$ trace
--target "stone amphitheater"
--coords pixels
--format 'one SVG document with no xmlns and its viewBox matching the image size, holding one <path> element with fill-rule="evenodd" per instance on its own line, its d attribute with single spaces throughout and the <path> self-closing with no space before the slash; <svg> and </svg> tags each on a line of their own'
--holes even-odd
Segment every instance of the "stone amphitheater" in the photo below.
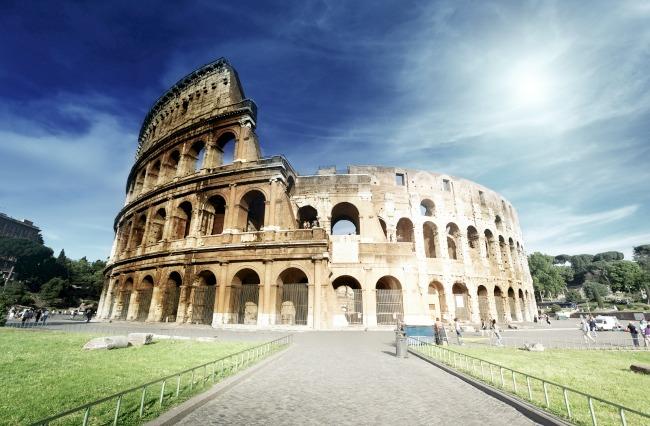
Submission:
<svg viewBox="0 0 650 426">
<path fill-rule="evenodd" d="M 313 175 L 299 175 L 284 156 L 262 157 L 256 132 L 257 105 L 245 96 L 235 68 L 223 58 L 197 69 L 179 81 L 157 100 L 145 118 L 140 131 L 136 159 L 126 184 L 126 202 L 113 223 L 116 233 L 98 311 L 98 318 L 113 320 L 210 324 L 214 327 L 270 328 L 288 327 L 320 329 L 393 326 L 399 319 L 411 324 L 432 324 L 436 319 L 474 323 L 493 318 L 500 322 L 529 321 L 537 310 L 516 210 L 501 195 L 476 183 L 447 175 L 397 167 L 349 166 L 344 172 L 332 167 L 321 168 Z"/>
</svg>

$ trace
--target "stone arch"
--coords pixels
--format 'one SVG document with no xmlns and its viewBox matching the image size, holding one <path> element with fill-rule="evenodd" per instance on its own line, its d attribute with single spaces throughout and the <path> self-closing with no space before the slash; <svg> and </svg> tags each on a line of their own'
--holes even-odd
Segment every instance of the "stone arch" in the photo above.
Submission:
<svg viewBox="0 0 650 426">
<path fill-rule="evenodd" d="M 200 171 L 204 167 L 205 163 L 206 145 L 203 141 L 196 141 L 191 145 L 186 154 L 187 160 L 188 162 L 187 173 L 192 173 Z"/>
<path fill-rule="evenodd" d="M 173 149 L 170 153 L 168 157 L 167 166 L 167 170 L 165 174 L 166 180 L 170 180 L 176 176 L 179 172 L 180 161 L 181 157 L 180 151 L 177 149 Z"/>
<path fill-rule="evenodd" d="M 160 177 L 161 171 L 161 160 L 157 159 L 152 165 L 147 173 L 147 181 L 148 181 L 146 186 L 151 188 L 155 187 L 158 183 Z"/>
<path fill-rule="evenodd" d="M 469 250 L 470 258 L 474 263 L 478 263 L 480 259 L 480 241 L 478 232 L 474 226 L 468 226 L 467 231 L 467 239 Z"/>
<path fill-rule="evenodd" d="M 491 263 L 495 262 L 496 258 L 494 251 L 494 237 L 492 233 L 489 229 L 485 229 L 484 233 L 484 237 L 485 249 L 486 257 L 490 260 L 490 264 Z"/>
<path fill-rule="evenodd" d="M 212 324 L 216 296 L 217 282 L 215 275 L 211 270 L 203 270 L 193 277 L 186 317 L 190 323 Z"/>
<path fill-rule="evenodd" d="M 506 315 L 506 307 L 505 305 L 506 301 L 505 296 L 499 286 L 495 286 L 493 291 L 495 304 L 497 315 L 497 320 L 500 322 L 505 322 L 507 318 Z"/>
<path fill-rule="evenodd" d="M 216 165 L 219 166 L 233 163 L 235 159 L 235 153 L 236 149 L 237 141 L 236 135 L 231 131 L 226 131 L 217 138 L 216 146 L 217 154 Z"/>
<path fill-rule="evenodd" d="M 388 232 L 386 223 L 384 219 L 380 217 L 378 217 L 378 220 L 384 236 L 386 241 L 388 241 Z"/>
<path fill-rule="evenodd" d="M 360 235 L 361 231 L 360 228 L 359 213 L 357 207 L 348 202 L 342 202 L 337 204 L 332 208 L 331 215 L 331 235 L 342 235 L 353 234 Z"/>
<path fill-rule="evenodd" d="M 477 292 L 478 300 L 479 314 L 481 321 L 488 322 L 490 318 L 489 299 L 487 288 L 483 285 L 479 285 Z"/>
<path fill-rule="evenodd" d="M 151 275 L 146 275 L 141 281 L 137 288 L 136 297 L 136 301 L 137 311 L 135 319 L 137 321 L 145 321 L 147 318 L 149 313 L 152 297 L 154 285 L 154 281 Z"/>
<path fill-rule="evenodd" d="M 456 282 L 452 287 L 452 292 L 454 297 L 455 313 L 455 317 L 462 321 L 469 321 L 471 318 L 470 299 L 469 292 L 466 285 L 463 283 Z"/>
<path fill-rule="evenodd" d="M 404 315 L 402 293 L 402 286 L 398 279 L 392 276 L 387 275 L 382 277 L 377 281 L 375 286 L 376 292 L 376 312 L 378 325 L 385 325 L 396 324 L 398 320 L 402 320 Z"/>
<path fill-rule="evenodd" d="M 363 310 L 362 289 L 359 281 L 353 277 L 346 275 L 342 275 L 333 280 L 332 285 L 335 290 L 337 305 L 347 321 L 348 324 L 363 324 Z"/>
<path fill-rule="evenodd" d="M 120 253 L 126 251 L 129 247 L 129 241 L 131 233 L 133 222 L 131 218 L 125 220 L 121 226 L 119 230 L 120 236 L 119 246 L 118 250 Z"/>
<path fill-rule="evenodd" d="M 502 231 L 503 229 L 503 221 L 499 215 L 496 215 L 495 218 L 495 224 L 496 228 L 498 231 Z"/>
<path fill-rule="evenodd" d="M 163 240 L 164 234 L 164 230 L 166 219 L 166 210 L 163 208 L 159 208 L 156 212 L 152 219 L 150 223 L 147 241 L 147 245 L 155 244 Z"/>
<path fill-rule="evenodd" d="M 161 306 L 162 304 L 161 320 L 165 322 L 175 322 L 177 318 L 179 306 L 181 287 L 183 283 L 181 274 L 177 271 L 171 271 L 167 277 L 166 281 L 161 289 Z"/>
<path fill-rule="evenodd" d="M 438 249 L 438 244 L 437 240 L 438 236 L 437 226 L 432 222 L 427 221 L 423 225 L 423 234 L 424 242 L 425 254 L 427 258 L 434 258 L 438 257 L 439 250 Z"/>
<path fill-rule="evenodd" d="M 517 261 L 518 257 L 517 258 L 517 253 L 515 250 L 514 240 L 510 237 L 508 241 L 508 242 L 513 269 L 518 265 Z"/>
<path fill-rule="evenodd" d="M 524 293 L 521 288 L 518 291 L 519 304 L 520 312 L 520 318 L 524 321 L 525 321 L 527 316 L 526 313 L 527 305 L 527 301 L 525 298 Z"/>
<path fill-rule="evenodd" d="M 280 323 L 284 325 L 307 325 L 309 285 L 307 274 L 303 270 L 296 267 L 289 267 L 280 273 L 276 281 L 278 286 L 277 309 L 280 319 Z"/>
<path fill-rule="evenodd" d="M 507 295 L 509 310 L 510 316 L 513 321 L 515 321 L 517 317 L 516 304 L 516 298 L 515 293 L 512 287 L 509 287 L 508 290 Z"/>
<path fill-rule="evenodd" d="M 231 311 L 234 315 L 234 322 L 238 324 L 257 324 L 259 305 L 260 279 L 258 273 L 254 270 L 250 268 L 242 268 L 233 277 L 231 284 L 231 288 L 230 301 Z"/>
<path fill-rule="evenodd" d="M 192 211 L 193 213 L 192 204 L 188 201 L 183 201 L 176 207 L 174 218 L 173 239 L 181 239 L 185 238 L 190 235 L 192 218 Z"/>
<path fill-rule="evenodd" d="M 404 217 L 399 219 L 396 226 L 396 238 L 397 242 L 413 242 L 414 240 L 413 224 L 410 219 Z"/>
<path fill-rule="evenodd" d="M 508 258 L 508 248 L 505 240 L 503 236 L 499 234 L 499 245 L 501 257 L 501 261 L 504 268 L 506 269 L 510 268 L 510 264 Z"/>
<path fill-rule="evenodd" d="M 138 247 L 142 245 L 144 239 L 144 235 L 146 224 L 146 216 L 145 212 L 138 215 L 133 227 L 132 236 L 132 242 L 133 240 L 132 248 Z"/>
<path fill-rule="evenodd" d="M 302 229 L 306 229 L 314 227 L 314 225 L 319 225 L 318 220 L 318 214 L 316 209 L 310 205 L 306 205 L 298 208 L 298 227 Z"/>
<path fill-rule="evenodd" d="M 455 223 L 451 222 L 447 224 L 446 229 L 448 257 L 448 259 L 458 260 L 460 256 L 458 252 L 460 232 L 458 227 Z"/>
<path fill-rule="evenodd" d="M 430 318 L 434 320 L 441 319 L 439 320 L 447 319 L 448 315 L 448 309 L 446 301 L 446 297 L 444 287 L 441 282 L 433 280 L 428 287 L 428 306 Z"/>
<path fill-rule="evenodd" d="M 260 190 L 251 190 L 242 196 L 239 203 L 238 226 L 239 229 L 245 232 L 256 232 L 261 231 L 264 225 L 266 201 L 265 195 Z"/>
<path fill-rule="evenodd" d="M 420 215 L 430 217 L 435 216 L 435 204 L 432 200 L 428 199 L 423 199 L 420 204 Z"/>
<path fill-rule="evenodd" d="M 217 235 L 223 233 L 226 210 L 226 201 L 221 195 L 216 194 L 209 197 L 205 204 L 201 221 L 201 235 Z"/>
<path fill-rule="evenodd" d="M 115 319 L 126 320 L 129 308 L 131 296 L 133 289 L 133 279 L 129 277 L 122 284 L 118 292 L 118 296 L 115 302 L 116 304 L 114 311 Z"/>
<path fill-rule="evenodd" d="M 134 191 L 134 194 L 138 195 L 142 193 L 143 192 L 146 179 L 146 171 L 147 170 L 143 169 L 138 174 L 135 181 Z"/>
</svg>

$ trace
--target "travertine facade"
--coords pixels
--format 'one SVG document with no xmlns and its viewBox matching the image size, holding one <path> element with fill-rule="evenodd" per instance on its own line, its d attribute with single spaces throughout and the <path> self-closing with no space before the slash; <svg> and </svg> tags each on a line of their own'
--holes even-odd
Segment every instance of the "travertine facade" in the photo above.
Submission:
<svg viewBox="0 0 650 426">
<path fill-rule="evenodd" d="M 186 76 L 157 101 L 145 119 L 140 135 L 137 158 L 128 179 L 126 203 L 115 219 L 116 236 L 97 315 L 105 319 L 206 323 L 218 327 L 300 326 L 323 329 L 357 325 L 373 327 L 393 324 L 402 317 L 407 323 L 430 324 L 436 318 L 472 321 L 497 317 L 500 322 L 530 320 L 536 308 L 516 212 L 499 194 L 469 181 L 435 173 L 391 167 L 352 166 L 344 173 L 325 168 L 310 176 L 299 176 L 283 156 L 262 157 L 256 135 L 256 105 L 245 97 L 235 70 L 222 58 Z"/>
</svg>

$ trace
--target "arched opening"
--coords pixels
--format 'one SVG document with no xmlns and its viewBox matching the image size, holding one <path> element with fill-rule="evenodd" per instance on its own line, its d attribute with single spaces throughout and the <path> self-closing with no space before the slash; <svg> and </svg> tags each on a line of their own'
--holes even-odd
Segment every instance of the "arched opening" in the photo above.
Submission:
<svg viewBox="0 0 650 426">
<path fill-rule="evenodd" d="M 191 228 L 192 210 L 192 206 L 190 202 L 184 200 L 176 209 L 175 218 L 174 235 L 174 239 L 182 239 L 187 237 L 190 233 Z"/>
<path fill-rule="evenodd" d="M 142 245 L 144 234 L 146 223 L 146 216 L 143 212 L 137 219 L 133 231 L 133 235 L 132 239 L 133 243 L 133 248 L 138 247 Z"/>
<path fill-rule="evenodd" d="M 386 242 L 388 239 L 388 235 L 386 222 L 381 218 L 378 218 L 380 226 L 384 235 Z"/>
<path fill-rule="evenodd" d="M 205 159 L 205 142 L 199 141 L 194 143 L 190 149 L 187 154 L 189 165 L 190 163 L 190 170 L 187 171 L 190 173 L 197 172 L 204 167 Z"/>
<path fill-rule="evenodd" d="M 234 160 L 234 156 L 236 141 L 235 136 L 231 133 L 225 133 L 219 137 L 216 144 L 217 154 L 217 160 L 216 164 L 219 165 L 231 164 Z"/>
<path fill-rule="evenodd" d="M 448 309 L 447 307 L 445 293 L 443 285 L 437 281 L 432 281 L 428 287 L 428 300 L 429 314 L 432 320 L 441 320 L 445 319 L 448 315 Z"/>
<path fill-rule="evenodd" d="M 166 176 L 168 181 L 175 177 L 178 173 L 179 166 L 180 162 L 180 158 L 181 158 L 179 150 L 173 150 L 169 156 L 167 169 Z"/>
<path fill-rule="evenodd" d="M 494 291 L 494 297 L 495 305 L 497 313 L 497 320 L 500 322 L 506 322 L 505 307 L 505 298 L 503 293 L 499 286 L 495 286 Z"/>
<path fill-rule="evenodd" d="M 155 187 L 157 184 L 159 179 L 161 167 L 161 161 L 157 160 L 152 166 L 149 171 L 147 175 L 148 182 L 147 186 L 150 187 Z"/>
<path fill-rule="evenodd" d="M 187 317 L 190 323 L 205 324 L 211 324 L 212 322 L 216 295 L 217 281 L 215 276 L 210 270 L 203 270 L 194 277 L 191 289 L 190 300 Z"/>
<path fill-rule="evenodd" d="M 422 216 L 428 216 L 430 217 L 435 215 L 435 205 L 433 201 L 429 199 L 423 199 L 420 205 L 420 212 Z"/>
<path fill-rule="evenodd" d="M 517 317 L 516 304 L 515 295 L 514 291 L 511 286 L 508 290 L 508 298 L 509 310 L 511 318 L 515 322 Z"/>
<path fill-rule="evenodd" d="M 499 244 L 501 257 L 501 261 L 504 268 L 507 269 L 511 266 L 510 265 L 508 257 L 508 250 L 507 245 L 503 236 L 499 235 Z"/>
<path fill-rule="evenodd" d="M 162 302 L 162 312 L 161 319 L 165 322 L 175 322 L 177 317 L 180 295 L 180 288 L 182 284 L 182 276 L 177 272 L 175 271 L 170 273 L 163 289 Z"/>
<path fill-rule="evenodd" d="M 207 200 L 203 213 L 201 227 L 201 235 L 217 235 L 223 233 L 226 207 L 226 203 L 223 197 L 219 195 L 214 195 Z"/>
<path fill-rule="evenodd" d="M 136 316 L 136 321 L 145 321 L 148 316 L 151 303 L 152 296 L 154 284 L 152 276 L 147 275 L 141 282 L 136 294 L 136 304 L 138 309 Z"/>
<path fill-rule="evenodd" d="M 469 298 L 469 293 L 466 286 L 461 283 L 455 283 L 452 288 L 452 292 L 454 297 L 455 307 L 455 317 L 462 321 L 469 321 L 471 317 Z"/>
<path fill-rule="evenodd" d="M 431 222 L 425 222 L 423 225 L 423 234 L 424 242 L 425 254 L 427 258 L 437 258 L 437 245 L 436 241 L 437 237 L 437 229 L 436 225 Z"/>
<path fill-rule="evenodd" d="M 521 316 L 522 321 L 526 320 L 526 314 L 527 304 L 527 300 L 525 299 L 523 291 L 520 288 L 518 291 L 519 300 L 519 304 Z"/>
<path fill-rule="evenodd" d="M 470 257 L 473 263 L 478 263 L 480 259 L 479 235 L 475 227 L 469 226 L 467 229 L 467 237 Z"/>
<path fill-rule="evenodd" d="M 239 214 L 238 227 L 245 232 L 254 232 L 261 231 L 264 225 L 265 206 L 266 200 L 264 194 L 257 190 L 253 190 L 245 194 L 242 198 L 239 204 Z"/>
<path fill-rule="evenodd" d="M 142 170 L 138 175 L 135 182 L 134 193 L 135 195 L 139 195 L 143 190 L 146 177 L 146 170 Z"/>
<path fill-rule="evenodd" d="M 118 312 L 117 319 L 126 320 L 130 304 L 131 294 L 133 287 L 133 280 L 129 277 L 123 284 L 118 293 L 118 297 L 116 300 L 116 307 L 115 311 Z"/>
<path fill-rule="evenodd" d="M 131 234 L 132 222 L 133 221 L 129 220 L 123 224 L 120 230 L 119 252 L 123 252 L 129 248 L 129 237 Z"/>
<path fill-rule="evenodd" d="M 487 229 L 484 231 L 485 243 L 485 250 L 487 258 L 491 260 L 490 261 L 492 264 L 495 260 L 494 249 L 493 250 L 494 244 L 494 237 L 491 231 Z"/>
<path fill-rule="evenodd" d="M 297 268 L 289 268 L 284 271 L 278 276 L 277 283 L 279 293 L 277 299 L 278 304 L 277 308 L 280 318 L 280 323 L 284 325 L 307 325 L 308 301 L 308 279 L 305 273 L 301 270 Z"/>
<path fill-rule="evenodd" d="M 413 242 L 414 240 L 413 223 L 407 218 L 402 218 L 397 222 L 396 229 L 396 236 L 397 242 Z"/>
<path fill-rule="evenodd" d="M 147 241 L 147 245 L 155 244 L 163 240 L 164 233 L 164 229 L 166 218 L 166 212 L 164 208 L 159 208 L 152 219 L 150 224 L 149 235 Z"/>
<path fill-rule="evenodd" d="M 319 226 L 317 210 L 313 207 L 309 205 L 305 205 L 307 206 L 300 207 L 298 211 L 298 227 L 301 229 L 307 229 Z"/>
<path fill-rule="evenodd" d="M 459 227 L 455 224 L 451 222 L 447 224 L 446 229 L 447 240 L 448 258 L 454 260 L 458 260 L 459 256 L 458 255 L 458 242 L 460 234 Z"/>
<path fill-rule="evenodd" d="M 350 276 L 340 276 L 334 280 L 332 284 L 336 294 L 337 306 L 340 307 L 341 312 L 345 317 L 347 321 L 350 325 L 363 323 L 363 310 L 362 291 L 360 283 L 354 278 Z"/>
<path fill-rule="evenodd" d="M 331 235 L 360 235 L 359 214 L 357 208 L 353 205 L 345 201 L 334 206 L 331 213 Z"/>
<path fill-rule="evenodd" d="M 517 259 L 518 261 L 517 253 L 515 249 L 515 245 L 513 239 L 509 238 L 508 242 L 509 246 L 513 269 L 517 269 L 516 268 L 518 265 Z"/>
<path fill-rule="evenodd" d="M 498 215 L 496 215 L 495 218 L 495 225 L 497 229 L 497 230 L 501 231 L 503 228 L 503 222 L 500 216 Z"/>
<path fill-rule="evenodd" d="M 403 305 L 401 285 L 397 279 L 391 276 L 384 276 L 377 281 L 376 286 L 376 305 L 377 325 L 383 325 L 396 324 L 398 320 L 403 320 Z"/>
<path fill-rule="evenodd" d="M 257 320 L 259 307 L 259 289 L 260 280 L 258 274 L 251 269 L 247 268 L 239 271 L 233 278 L 231 286 L 231 312 L 235 315 L 234 322 L 238 324 L 257 324 Z"/>
<path fill-rule="evenodd" d="M 488 296 L 488 292 L 485 286 L 480 285 L 477 290 L 478 301 L 479 309 L 479 315 L 481 320 L 487 323 L 490 317 L 489 301 Z"/>
</svg>

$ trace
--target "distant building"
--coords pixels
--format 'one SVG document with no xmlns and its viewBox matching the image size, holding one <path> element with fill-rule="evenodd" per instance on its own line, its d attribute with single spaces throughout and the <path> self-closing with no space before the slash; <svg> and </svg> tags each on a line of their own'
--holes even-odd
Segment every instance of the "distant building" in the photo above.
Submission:
<svg viewBox="0 0 650 426">
<path fill-rule="evenodd" d="M 6 215 L 6 214 L 0 212 L 0 237 L 22 238 L 38 242 L 42 242 L 40 235 L 40 229 L 33 224 L 33 222 L 26 219 L 22 220 L 15 219 Z"/>
</svg>

